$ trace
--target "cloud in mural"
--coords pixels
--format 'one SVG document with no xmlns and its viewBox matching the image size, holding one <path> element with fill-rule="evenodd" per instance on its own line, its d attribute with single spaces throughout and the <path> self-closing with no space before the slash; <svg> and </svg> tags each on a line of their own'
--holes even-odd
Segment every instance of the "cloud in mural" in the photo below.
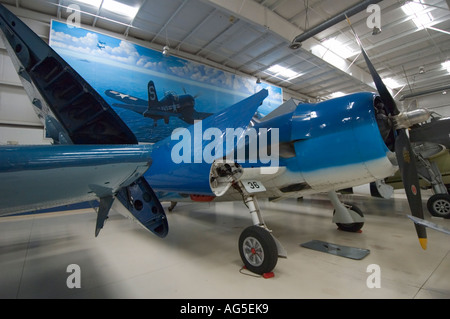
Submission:
<svg viewBox="0 0 450 319">
<path fill-rule="evenodd" d="M 266 83 L 256 84 L 256 78 L 241 76 L 199 63 L 172 56 L 164 57 L 161 52 L 137 45 L 131 42 L 112 37 L 81 28 L 75 28 L 69 29 L 66 24 L 53 20 L 50 38 L 50 45 L 60 53 L 67 54 L 82 60 L 87 57 L 98 62 L 143 73 L 151 72 L 151 76 L 160 77 L 174 81 L 189 81 L 194 85 L 203 84 L 209 90 L 220 90 L 224 93 L 241 97 L 249 94 L 253 94 L 264 88 L 269 90 L 269 95 L 265 103 L 279 106 L 283 102 L 282 89 Z"/>
<path fill-rule="evenodd" d="M 261 87 L 255 85 L 256 80 L 239 76 L 210 67 L 197 63 L 188 61 L 184 61 L 182 65 L 168 68 L 171 73 L 179 77 L 196 81 L 209 84 L 223 88 L 242 92 L 244 88 L 250 94 L 255 93 L 261 89 Z"/>
<path fill-rule="evenodd" d="M 99 44 L 101 43 L 97 34 L 88 32 L 85 36 L 81 37 L 72 36 L 63 32 L 58 32 L 52 29 L 51 34 L 51 46 L 57 48 L 65 49 L 82 54 L 116 61 L 131 65 L 135 65 L 144 58 L 140 56 L 134 45 L 125 41 L 120 41 L 119 45 L 114 47 L 107 45 L 100 46 Z"/>
</svg>

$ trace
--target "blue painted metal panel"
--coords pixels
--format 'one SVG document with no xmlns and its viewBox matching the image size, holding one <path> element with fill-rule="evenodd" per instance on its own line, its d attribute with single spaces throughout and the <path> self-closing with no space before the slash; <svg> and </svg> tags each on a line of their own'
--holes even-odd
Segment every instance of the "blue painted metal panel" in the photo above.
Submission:
<svg viewBox="0 0 450 319">
<path fill-rule="evenodd" d="M 0 210 L 0 214 L 14 213 L 46 208 L 93 200 L 106 196 L 110 196 L 122 188 L 127 186 L 144 174 L 151 163 L 149 147 L 133 145 L 129 146 L 84 146 L 67 145 L 63 146 L 14 146 L 0 147 Z"/>
<path fill-rule="evenodd" d="M 315 104 L 299 105 L 293 116 L 292 135 L 292 140 L 298 140 L 295 144 L 295 148 L 299 166 L 302 171 L 313 171 L 323 168 L 343 166 L 357 163 L 361 163 L 385 157 L 388 150 L 380 134 L 375 117 L 373 105 L 374 93 L 358 93 Z"/>
<path fill-rule="evenodd" d="M 260 92 L 232 106 L 221 112 L 215 114 L 198 123 L 186 128 L 192 138 L 188 147 L 190 152 L 190 155 L 187 162 L 175 163 L 172 157 L 172 151 L 176 145 L 180 143 L 181 139 L 172 141 L 170 137 L 154 145 L 156 149 L 152 152 L 153 164 L 145 176 L 155 191 L 172 191 L 182 193 L 188 193 L 209 195 L 213 195 L 209 185 L 209 176 L 211 164 L 203 158 L 202 153 L 204 149 L 211 141 L 202 138 L 205 131 L 211 128 L 219 129 L 222 133 L 221 139 L 226 139 L 225 133 L 227 128 L 235 129 L 239 128 L 245 131 L 257 109 L 268 94 L 267 90 L 261 90 Z"/>
<path fill-rule="evenodd" d="M 146 145 L 121 145 L 117 146 L 105 145 L 36 145 L 34 146 L 0 146 L 0 173 L 23 171 L 43 170 L 47 169 L 71 167 L 96 166 L 102 165 L 126 163 L 145 163 L 149 166 L 151 162 L 150 151 L 152 146 Z"/>
</svg>

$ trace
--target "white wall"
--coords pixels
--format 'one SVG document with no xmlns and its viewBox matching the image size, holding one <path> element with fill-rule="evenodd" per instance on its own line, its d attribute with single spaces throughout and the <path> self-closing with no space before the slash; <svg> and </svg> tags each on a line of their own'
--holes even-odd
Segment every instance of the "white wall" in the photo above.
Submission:
<svg viewBox="0 0 450 319">
<path fill-rule="evenodd" d="M 25 91 L 3 43 L 0 38 L 0 145 L 13 144 L 19 144 L 23 145 L 32 144 L 49 144 L 50 140 L 44 138 L 44 134 L 43 125 L 34 111 L 28 96 Z M 30 28 L 45 39 L 48 38 L 49 30 L 49 24 L 46 29 L 46 24 L 35 20 L 24 19 Z"/>
</svg>

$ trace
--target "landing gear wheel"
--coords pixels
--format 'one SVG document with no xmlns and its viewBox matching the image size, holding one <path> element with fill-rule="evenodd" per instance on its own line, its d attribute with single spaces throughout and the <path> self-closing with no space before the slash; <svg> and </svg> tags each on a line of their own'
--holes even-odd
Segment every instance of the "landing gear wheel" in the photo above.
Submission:
<svg viewBox="0 0 450 319">
<path fill-rule="evenodd" d="M 432 196 L 431 196 L 428 201 L 427 203 L 427 207 L 431 215 L 438 217 L 441 217 L 449 219 L 450 217 L 450 195 L 448 194 L 436 194 Z"/>
<path fill-rule="evenodd" d="M 364 222 L 356 222 L 354 223 L 336 223 L 336 224 L 339 228 L 341 230 L 349 232 L 357 232 L 363 228 Z M 347 209 L 354 212 L 358 214 L 359 216 L 364 217 L 363 213 L 362 212 L 357 206 L 346 203 L 343 204 L 348 207 Z M 335 212 L 334 210 L 333 215 Z"/>
<path fill-rule="evenodd" d="M 270 233 L 264 228 L 257 226 L 250 226 L 241 233 L 239 240 L 239 252 L 242 260 L 248 270 L 261 275 L 272 271 L 276 266 L 278 259 L 278 250 L 275 241 Z"/>
</svg>

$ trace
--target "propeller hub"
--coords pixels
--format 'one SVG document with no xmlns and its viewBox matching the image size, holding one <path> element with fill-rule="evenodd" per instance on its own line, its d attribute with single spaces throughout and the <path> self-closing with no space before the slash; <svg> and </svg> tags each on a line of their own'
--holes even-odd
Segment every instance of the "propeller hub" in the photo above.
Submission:
<svg viewBox="0 0 450 319">
<path fill-rule="evenodd" d="M 412 111 L 406 112 L 402 112 L 397 115 L 393 116 L 392 119 L 394 126 L 395 130 L 409 128 L 416 124 L 420 123 L 425 122 L 430 118 L 431 114 L 428 110 L 421 108 L 422 109 L 417 109 Z"/>
</svg>

